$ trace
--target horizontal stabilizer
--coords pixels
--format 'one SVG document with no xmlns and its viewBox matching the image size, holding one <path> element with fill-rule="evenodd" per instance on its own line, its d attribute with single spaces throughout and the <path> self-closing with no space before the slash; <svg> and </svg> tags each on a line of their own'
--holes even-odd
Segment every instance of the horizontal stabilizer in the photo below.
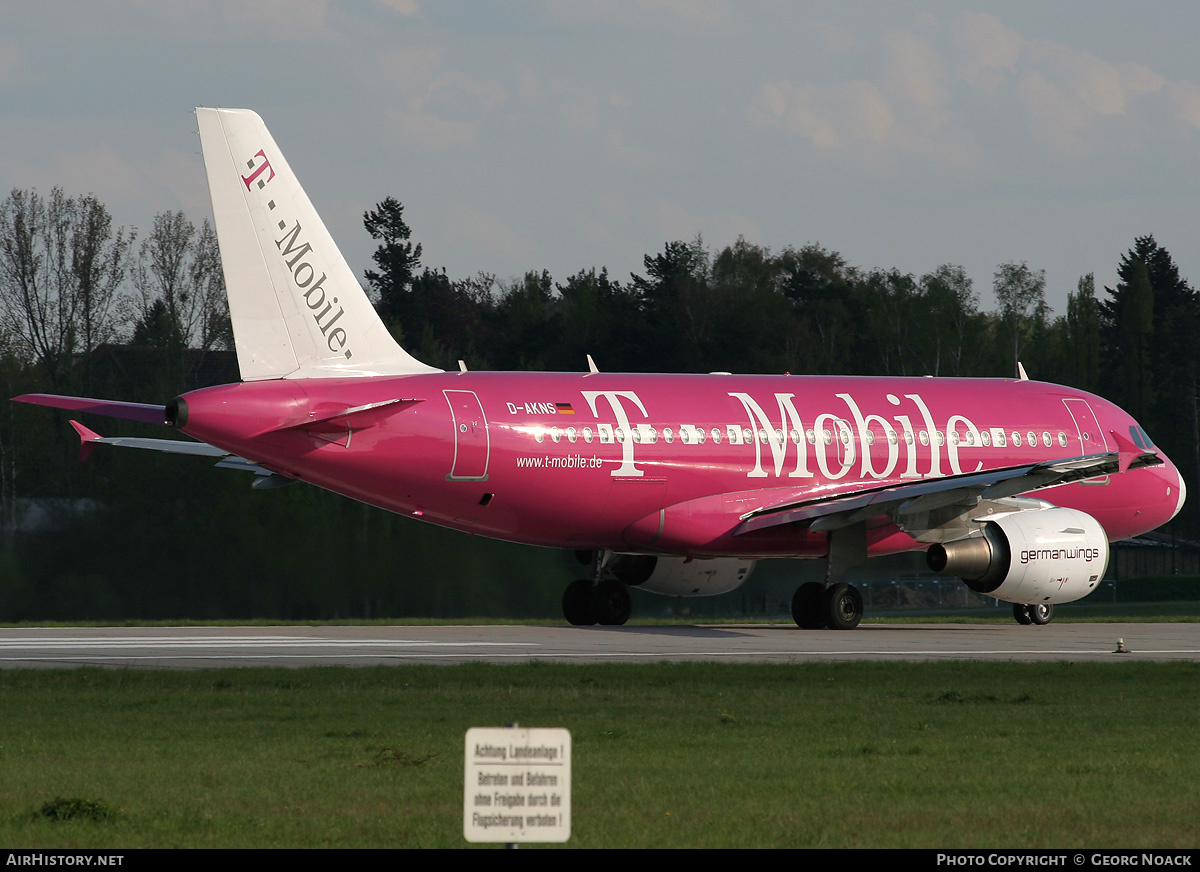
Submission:
<svg viewBox="0 0 1200 872">
<path fill-rule="evenodd" d="M 259 476 L 269 476 L 280 477 L 277 474 L 253 461 L 247 460 L 218 447 L 204 442 L 132 437 L 103 437 L 75 420 L 69 422 L 81 438 L 81 460 L 87 460 L 96 447 L 100 444 L 157 451 L 171 454 L 200 456 L 218 458 L 217 467 L 230 468 L 253 472 Z"/>
<path fill-rule="evenodd" d="M 166 411 L 165 406 L 159 405 L 45 394 L 25 394 L 11 399 L 15 401 L 78 412 L 83 412 L 154 424 L 167 424 Z"/>
</svg>

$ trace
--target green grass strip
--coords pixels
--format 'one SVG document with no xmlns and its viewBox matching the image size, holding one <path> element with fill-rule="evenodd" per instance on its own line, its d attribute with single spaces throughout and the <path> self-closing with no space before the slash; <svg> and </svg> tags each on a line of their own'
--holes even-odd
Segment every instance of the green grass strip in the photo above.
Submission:
<svg viewBox="0 0 1200 872">
<path fill-rule="evenodd" d="M 462 847 L 463 742 L 469 726 L 569 727 L 574 741 L 573 847 L 919 847 L 1190 848 L 1200 843 L 1200 759 L 1195 740 L 1200 663 L 1050 664 L 951 662 L 937 663 L 562 665 L 268 669 L 185 671 L 28 669 L 0 671 L 0 843 L 12 847 Z"/>
</svg>

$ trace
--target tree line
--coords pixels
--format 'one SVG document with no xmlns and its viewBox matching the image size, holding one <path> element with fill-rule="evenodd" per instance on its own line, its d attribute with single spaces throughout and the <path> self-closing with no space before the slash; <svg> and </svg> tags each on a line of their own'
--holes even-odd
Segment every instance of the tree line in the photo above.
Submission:
<svg viewBox="0 0 1200 872">
<path fill-rule="evenodd" d="M 583 370 L 590 353 L 603 370 L 1012 377 L 1020 361 L 1031 377 L 1097 392 L 1129 410 L 1180 467 L 1194 494 L 1200 493 L 1200 433 L 1196 391 L 1200 300 L 1167 252 L 1148 234 L 1119 256 L 1117 286 L 1097 291 L 1092 274 L 1080 277 L 1061 316 L 1047 306 L 1045 273 L 1021 261 L 998 265 L 992 284 L 996 308 L 987 310 L 962 266 L 947 263 L 919 276 L 887 268 L 863 269 L 815 242 L 775 251 L 742 239 L 717 250 L 696 239 L 668 241 L 626 280 L 592 266 L 558 280 L 542 269 L 505 281 L 488 272 L 460 278 L 425 264 L 399 201 L 389 196 L 364 213 L 364 228 L 377 245 L 363 284 L 397 341 L 418 359 L 443 368 Z M 304 487 L 251 495 L 242 479 L 189 460 L 105 452 L 83 465 L 65 414 L 5 403 L 0 408 L 0 515 L 5 543 L 0 559 L 0 617 L 66 615 L 75 608 L 154 616 L 272 614 L 280 617 L 427 613 L 463 608 L 483 576 L 520 572 L 557 578 L 564 572 L 550 555 L 495 543 L 455 549 L 456 537 Z M 185 390 L 238 378 L 216 237 L 207 219 L 197 224 L 180 212 L 160 212 L 145 234 L 115 225 L 106 206 L 93 196 L 70 196 L 56 188 L 45 198 L 33 190 L 14 190 L 0 204 L 0 374 L 7 396 L 42 391 L 160 402 Z M 342 549 L 329 561 L 284 558 L 314 530 L 331 528 L 351 542 L 370 537 L 372 547 Z M 499 598 L 510 609 L 529 611 L 545 592 L 522 581 Z M 1174 525 L 1180 535 L 1196 536 L 1200 513 L 1190 506 Z M 174 560 L 164 588 L 164 561 L 192 549 L 207 561 Z"/>
</svg>

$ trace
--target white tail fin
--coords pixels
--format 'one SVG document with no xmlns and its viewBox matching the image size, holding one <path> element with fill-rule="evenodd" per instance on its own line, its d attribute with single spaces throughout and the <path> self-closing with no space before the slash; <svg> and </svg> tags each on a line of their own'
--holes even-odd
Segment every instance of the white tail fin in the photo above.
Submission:
<svg viewBox="0 0 1200 872">
<path fill-rule="evenodd" d="M 420 363 L 401 348 L 389 334 L 259 116 L 250 110 L 196 109 L 220 248 L 239 365 L 243 380 L 384 375 L 441 371 Z"/>
</svg>

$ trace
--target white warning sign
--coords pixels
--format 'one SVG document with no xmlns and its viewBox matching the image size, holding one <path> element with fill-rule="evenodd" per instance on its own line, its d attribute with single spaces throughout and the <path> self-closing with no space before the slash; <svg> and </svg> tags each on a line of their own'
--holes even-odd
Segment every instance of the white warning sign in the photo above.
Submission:
<svg viewBox="0 0 1200 872">
<path fill-rule="evenodd" d="M 515 728 L 473 728 L 467 731 L 465 749 L 464 812 L 464 838 L 469 842 L 566 842 L 570 836 L 571 738 L 569 730 L 559 728 L 533 729 Z"/>
</svg>

